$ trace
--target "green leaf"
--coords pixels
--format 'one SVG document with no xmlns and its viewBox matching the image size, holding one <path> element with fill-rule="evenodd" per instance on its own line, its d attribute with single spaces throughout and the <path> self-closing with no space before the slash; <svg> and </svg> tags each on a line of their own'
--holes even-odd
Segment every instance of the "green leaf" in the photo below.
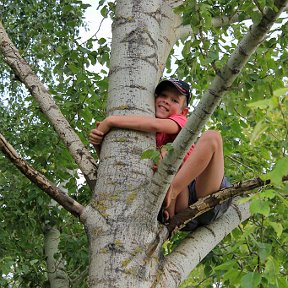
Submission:
<svg viewBox="0 0 288 288">
<path fill-rule="evenodd" d="M 39 260 L 38 259 L 34 259 L 30 261 L 30 264 L 33 265 L 39 262 Z"/>
<path fill-rule="evenodd" d="M 261 135 L 262 135 L 265 130 L 267 130 L 268 126 L 265 122 L 266 121 L 262 120 L 258 122 L 255 127 L 251 136 L 250 137 L 250 142 L 253 146 L 255 142 Z"/>
<path fill-rule="evenodd" d="M 106 18 L 108 14 L 109 11 L 105 5 L 101 10 L 100 12 L 103 17 Z"/>
<path fill-rule="evenodd" d="M 256 214 L 258 213 L 264 215 L 265 217 L 269 216 L 270 210 L 270 208 L 269 203 L 261 199 L 255 199 L 251 202 L 250 207 L 250 211 L 252 214 Z"/>
<path fill-rule="evenodd" d="M 143 152 L 141 156 L 141 160 L 146 159 L 151 159 L 154 163 L 158 163 L 160 159 L 160 152 L 157 150 L 152 149 L 148 149 Z"/>
<path fill-rule="evenodd" d="M 265 179 L 263 180 L 271 179 L 271 183 L 278 185 L 282 184 L 282 177 L 288 175 L 288 156 L 285 157 L 279 160 L 278 161 L 275 166 L 273 170 L 265 175 L 264 174 L 261 178 Z"/>
<path fill-rule="evenodd" d="M 247 104 L 248 107 L 254 109 L 258 108 L 261 109 L 276 107 L 278 102 L 276 98 L 274 97 L 270 97 L 272 98 L 257 101 L 252 103 Z"/>
<path fill-rule="evenodd" d="M 172 143 L 168 143 L 162 146 L 164 147 L 164 148 L 167 152 L 172 151 L 173 151 L 174 147 Z"/>
<path fill-rule="evenodd" d="M 102 45 L 106 43 L 106 39 L 104 38 L 100 38 L 98 41 L 99 45 Z"/>
<path fill-rule="evenodd" d="M 76 74 L 79 70 L 80 69 L 73 64 L 69 64 L 68 66 L 69 70 Z"/>
<path fill-rule="evenodd" d="M 273 199 L 276 195 L 276 194 L 275 190 L 269 189 L 262 191 L 261 192 L 259 195 L 260 198 L 267 199 Z"/>
<path fill-rule="evenodd" d="M 265 262 L 265 261 L 270 254 L 271 254 L 272 246 L 271 244 L 263 243 L 257 243 L 258 247 L 258 254 L 262 263 Z"/>
<path fill-rule="evenodd" d="M 228 280 L 230 284 L 235 284 L 239 282 L 239 277 L 240 277 L 242 272 L 236 269 L 234 268 L 236 267 L 230 267 L 230 269 L 224 274 L 223 278 L 224 280 Z"/>
<path fill-rule="evenodd" d="M 215 267 L 214 270 L 216 271 L 223 270 L 227 270 L 231 269 L 231 267 L 235 266 L 236 262 L 235 260 L 231 260 L 229 261 L 228 261 L 222 264 Z"/>
<path fill-rule="evenodd" d="M 267 278 L 268 278 L 270 283 L 273 284 L 277 281 L 274 281 L 278 278 L 277 276 L 279 275 L 280 267 L 279 261 L 272 256 L 270 255 L 267 260 L 266 264 L 265 265 L 264 275 L 266 274 L 268 275 L 264 277 Z"/>
<path fill-rule="evenodd" d="M 277 235 L 277 237 L 280 237 L 281 236 L 283 231 L 283 227 L 281 223 L 271 222 L 269 222 L 269 225 L 273 228 Z"/>
<path fill-rule="evenodd" d="M 257 288 L 261 281 L 261 275 L 259 273 L 255 272 L 249 272 L 249 273 L 242 277 L 241 280 L 241 287 L 244 288 Z"/>
<path fill-rule="evenodd" d="M 281 288 L 287 288 L 288 286 L 288 279 L 286 278 L 287 279 L 282 278 L 278 278 L 277 281 L 278 287 Z"/>
<path fill-rule="evenodd" d="M 274 96 L 279 97 L 287 93 L 288 91 L 288 87 L 284 88 L 281 88 L 274 91 L 273 94 Z"/>
</svg>

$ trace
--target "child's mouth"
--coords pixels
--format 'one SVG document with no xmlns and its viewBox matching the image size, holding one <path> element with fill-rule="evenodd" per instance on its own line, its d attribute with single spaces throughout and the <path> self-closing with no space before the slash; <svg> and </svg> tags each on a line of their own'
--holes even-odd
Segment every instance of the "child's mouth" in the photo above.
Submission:
<svg viewBox="0 0 288 288">
<path fill-rule="evenodd" d="M 158 104 L 158 109 L 162 111 L 167 112 L 169 111 L 165 106 L 159 105 Z"/>
</svg>

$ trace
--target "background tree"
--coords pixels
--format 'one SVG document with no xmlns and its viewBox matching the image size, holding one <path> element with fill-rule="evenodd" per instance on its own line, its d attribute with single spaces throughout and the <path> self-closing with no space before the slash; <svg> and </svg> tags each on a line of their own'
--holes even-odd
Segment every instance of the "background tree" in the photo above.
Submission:
<svg viewBox="0 0 288 288">
<path fill-rule="evenodd" d="M 286 1 L 241 1 L 216 1 L 149 1 L 122 1 L 116 3 L 99 1 L 102 16 L 113 18 L 113 34 L 111 50 L 109 40 L 94 37 L 79 45 L 79 30 L 86 5 L 80 2 L 40 3 L 33 1 L 24 4 L 7 1 L 3 2 L 1 18 L 8 34 L 20 53 L 13 46 L 2 27 L 0 32 L 1 50 L 4 56 L 1 62 L 1 131 L 25 161 L 21 161 L 7 141 L 1 137 L 1 147 L 27 176 L 38 185 L 38 189 L 17 172 L 9 162 L 1 156 L 1 237 L 1 285 L 32 287 L 48 285 L 49 264 L 42 249 L 47 232 L 61 231 L 60 243 L 54 244 L 54 268 L 62 271 L 65 258 L 65 273 L 57 273 L 74 287 L 84 287 L 88 264 L 88 244 L 82 225 L 59 206 L 51 205 L 50 198 L 44 195 L 41 189 L 49 194 L 74 215 L 79 216 L 86 229 L 89 242 L 89 287 L 148 287 L 152 286 L 175 287 L 221 239 L 249 215 L 247 202 L 229 210 L 225 217 L 206 228 L 202 228 L 188 237 L 168 256 L 162 258 L 162 245 L 168 236 L 167 230 L 155 220 L 172 175 L 168 175 L 167 166 L 175 173 L 186 148 L 195 140 L 204 126 L 221 130 L 225 143 L 226 171 L 232 182 L 255 177 L 268 172 L 274 186 L 263 189 L 252 198 L 251 210 L 255 216 L 228 235 L 219 247 L 209 253 L 187 284 L 208 287 L 212 284 L 233 287 L 287 287 L 287 218 L 285 213 L 287 189 L 281 182 L 281 177 L 287 174 L 287 99 L 285 85 L 287 70 L 287 29 L 285 12 L 278 19 L 278 25 L 269 30 L 286 5 Z M 96 120 L 101 120 L 105 115 L 128 114 L 154 115 L 154 89 L 166 66 L 166 74 L 173 74 L 191 83 L 193 87 L 193 111 L 187 127 L 175 142 L 174 147 L 153 176 L 151 159 L 140 160 L 144 150 L 155 147 L 154 136 L 134 131 L 114 130 L 107 135 L 103 144 L 96 178 L 95 152 L 88 149 L 87 134 Z M 164 250 L 168 253 L 177 245 L 182 234 L 177 234 L 172 241 L 165 242 Z M 109 67 L 109 85 L 105 67 L 98 75 L 87 68 L 97 64 Z M 182 56 L 173 56 L 173 45 L 181 46 Z M 79 183 L 79 168 L 86 179 L 85 183 Z M 251 30 L 246 22 L 247 18 L 255 23 Z M 50 285 L 59 285 L 49 277 Z M 93 43 L 98 43 L 98 50 L 93 50 Z M 240 77 L 234 80 L 245 64 Z"/>
</svg>

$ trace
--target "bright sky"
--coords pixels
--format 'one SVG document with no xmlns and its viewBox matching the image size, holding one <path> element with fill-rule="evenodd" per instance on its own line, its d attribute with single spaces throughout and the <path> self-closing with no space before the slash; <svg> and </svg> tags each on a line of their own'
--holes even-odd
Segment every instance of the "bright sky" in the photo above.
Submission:
<svg viewBox="0 0 288 288">
<path fill-rule="evenodd" d="M 106 18 L 104 20 L 98 9 L 97 11 L 98 4 L 98 0 L 83 0 L 82 2 L 86 4 L 90 4 L 92 6 L 88 8 L 87 7 L 85 15 L 88 26 L 89 27 L 87 31 L 85 31 L 82 27 L 80 30 L 82 35 L 83 41 L 84 41 L 90 38 L 97 32 L 97 38 L 102 38 L 102 37 L 106 39 L 109 38 L 111 39 L 111 20 Z M 99 30 L 100 23 L 101 25 L 101 26 Z M 101 23 L 102 19 L 103 20 L 102 24 Z"/>
<path fill-rule="evenodd" d="M 82 2 L 86 4 L 90 4 L 91 6 L 87 8 L 85 14 L 87 29 L 80 28 L 80 34 L 82 38 L 80 43 L 82 43 L 89 39 L 96 34 L 97 39 L 104 38 L 111 43 L 112 39 L 111 25 L 112 23 L 111 19 L 107 18 L 103 18 L 99 10 L 97 10 L 98 5 L 99 1 L 97 0 L 82 0 Z M 102 73 L 99 71 L 104 70 L 108 73 L 108 68 L 101 66 L 98 62 L 98 64 L 89 67 L 88 70 L 98 73 Z M 94 49 L 96 50 L 99 48 L 95 42 Z"/>
</svg>

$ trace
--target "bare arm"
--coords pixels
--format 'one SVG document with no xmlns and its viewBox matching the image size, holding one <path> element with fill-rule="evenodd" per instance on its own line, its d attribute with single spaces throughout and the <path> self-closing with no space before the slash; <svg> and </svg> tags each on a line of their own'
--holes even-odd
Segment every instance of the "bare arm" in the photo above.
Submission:
<svg viewBox="0 0 288 288">
<path fill-rule="evenodd" d="M 146 132 L 163 132 L 169 134 L 175 134 L 179 132 L 179 126 L 173 120 L 169 119 L 163 119 L 145 116 L 136 116 L 132 115 L 130 116 L 113 116 L 107 117 L 102 123 L 106 125 L 111 128 L 113 127 L 118 128 L 130 129 L 135 130 Z M 97 128 L 100 128 L 101 124 L 100 126 Z"/>
<path fill-rule="evenodd" d="M 178 133 L 180 129 L 177 123 L 170 119 L 163 119 L 145 116 L 136 116 L 132 115 L 130 116 L 110 116 L 103 120 L 96 128 L 91 130 L 89 137 L 90 142 L 97 145 L 101 143 L 105 134 L 107 134 L 111 128 L 116 128 L 129 129 L 146 132 L 163 132 L 169 134 L 174 134 Z"/>
</svg>

